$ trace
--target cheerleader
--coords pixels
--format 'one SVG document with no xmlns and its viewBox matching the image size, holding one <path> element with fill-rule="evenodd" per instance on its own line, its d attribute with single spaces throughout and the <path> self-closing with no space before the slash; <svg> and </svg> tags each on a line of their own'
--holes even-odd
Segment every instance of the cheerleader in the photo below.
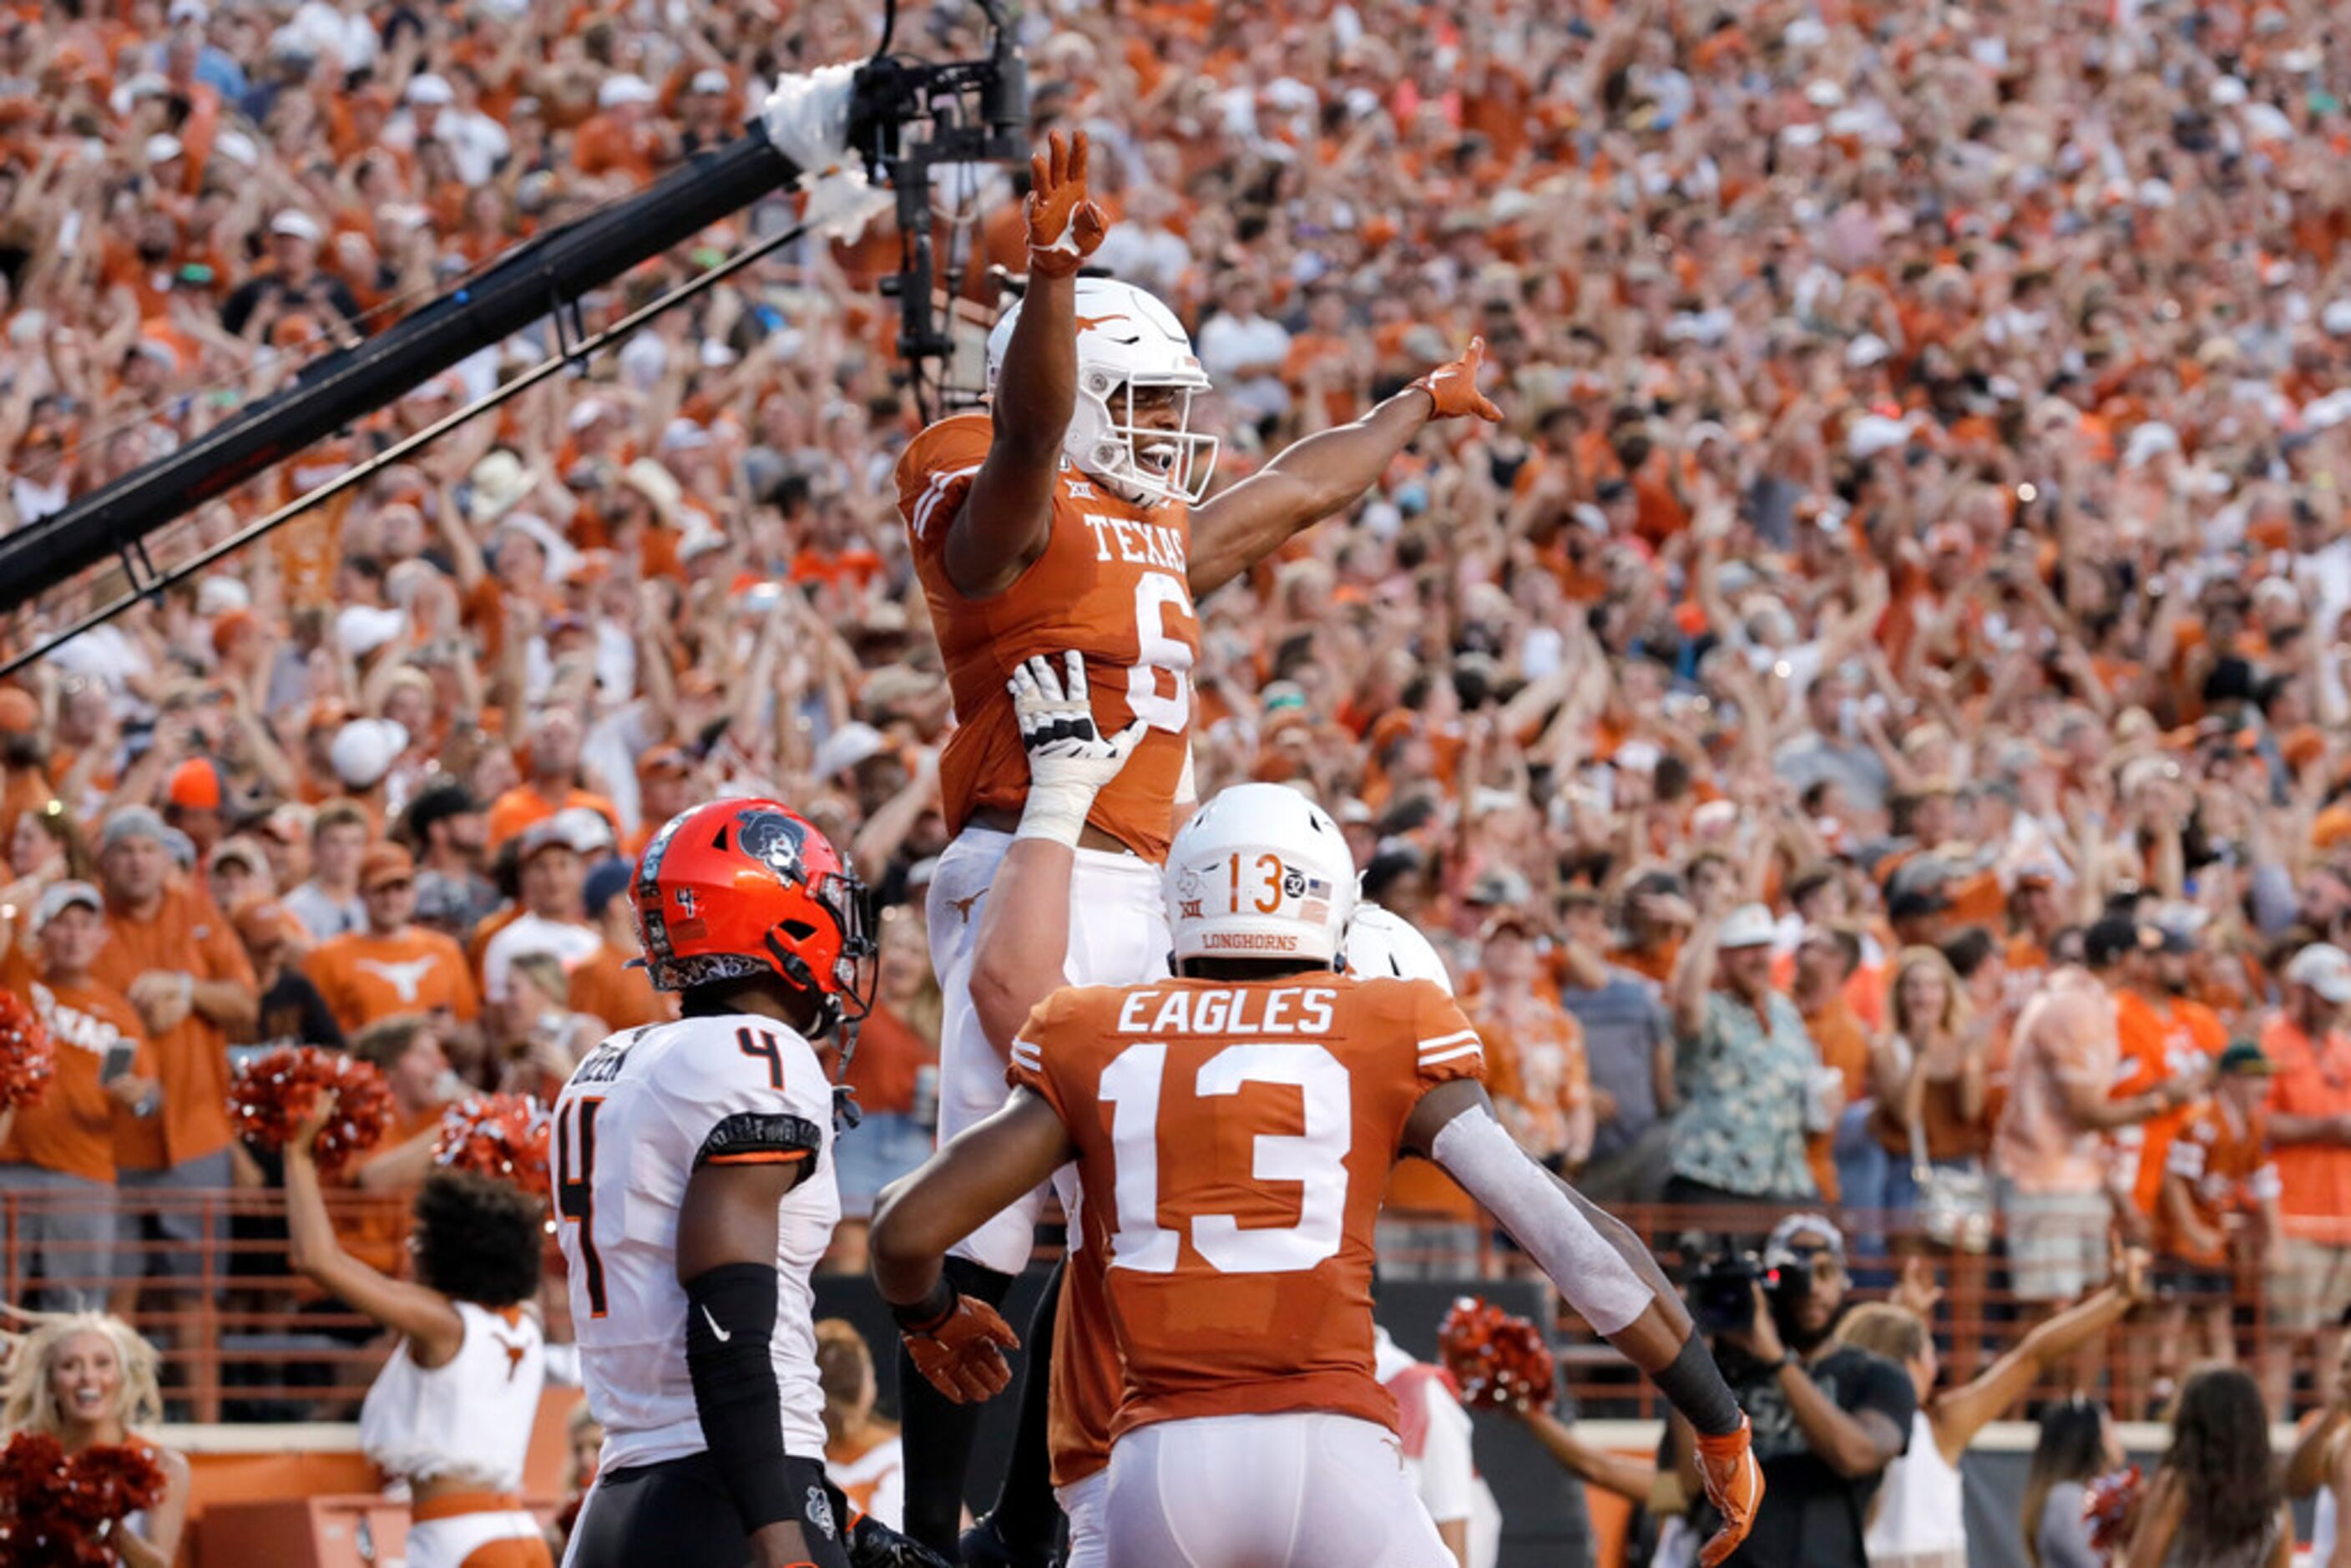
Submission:
<svg viewBox="0 0 2351 1568">
<path fill-rule="evenodd" d="M 69 1458 L 95 1448 L 135 1446 L 148 1450 L 164 1474 L 163 1496 L 152 1507 L 112 1522 L 102 1538 L 113 1562 L 133 1568 L 169 1568 L 178 1550 L 187 1514 L 191 1471 L 186 1458 L 134 1431 L 162 1419 L 156 1350 L 121 1320 L 102 1313 L 53 1316 L 21 1314 L 37 1326 L 16 1341 L 8 1359 L 5 1395 L 0 1396 L 0 1437 L 33 1431 L 56 1438 Z"/>
<path fill-rule="evenodd" d="M 409 1568 L 551 1568 L 552 1559 L 538 1524 L 517 1495 L 544 1380 L 544 1349 L 536 1304 L 543 1243 L 541 1209 L 536 1199 L 508 1184 L 469 1174 L 436 1170 L 416 1193 L 410 1241 L 415 1281 L 392 1280 L 341 1250 L 329 1221 L 312 1147 L 334 1114 L 333 1097 L 325 1095 L 287 1142 L 286 1164 L 291 1265 L 333 1296 L 402 1336 L 362 1404 L 360 1439 L 368 1458 L 410 1488 L 413 1521 L 405 1547 Z"/>
</svg>

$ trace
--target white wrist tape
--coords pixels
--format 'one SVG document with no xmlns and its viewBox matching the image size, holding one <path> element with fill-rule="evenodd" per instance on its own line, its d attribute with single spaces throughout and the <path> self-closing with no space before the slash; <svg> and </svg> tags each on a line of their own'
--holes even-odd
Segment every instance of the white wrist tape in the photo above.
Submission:
<svg viewBox="0 0 2351 1568">
<path fill-rule="evenodd" d="M 1550 1277 L 1578 1312 L 1604 1337 L 1623 1330 L 1653 1303 L 1654 1292 L 1608 1239 L 1601 1235 L 1542 1168 L 1532 1161 L 1483 1106 L 1473 1106 L 1448 1122 L 1438 1133 L 1430 1150 L 1438 1164 L 1494 1216 Z"/>
<path fill-rule="evenodd" d="M 1089 784 L 1031 781 L 1015 840 L 1045 839 L 1075 849 L 1099 789 Z"/>
</svg>

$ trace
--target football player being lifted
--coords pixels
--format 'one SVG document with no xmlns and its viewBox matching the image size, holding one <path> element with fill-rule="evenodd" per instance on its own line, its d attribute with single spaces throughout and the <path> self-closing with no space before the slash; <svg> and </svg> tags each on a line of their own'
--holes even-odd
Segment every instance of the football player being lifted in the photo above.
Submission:
<svg viewBox="0 0 2351 1568">
<path fill-rule="evenodd" d="M 1080 652 L 1102 735 L 1140 727 L 1131 760 L 1082 810 L 1069 886 L 1084 916 L 1074 924 L 1064 970 L 1073 983 L 1130 983 L 1163 974 L 1168 942 L 1158 878 L 1180 805 L 1190 803 L 1190 674 L 1198 644 L 1195 601 L 1268 556 L 1298 532 L 1350 507 L 1429 422 L 1464 416 L 1497 421 L 1500 412 L 1477 391 L 1481 343 L 1348 423 L 1296 443 L 1245 479 L 1207 496 L 1218 443 L 1197 427 L 1197 400 L 1210 386 L 1181 324 L 1161 301 L 1129 284 L 1078 275 L 1107 228 L 1087 193 L 1088 144 L 1082 134 L 1036 155 L 1026 210 L 1029 257 L 1026 295 L 992 331 L 986 352 L 988 409 L 935 423 L 910 444 L 896 470 L 901 510 L 946 664 L 957 721 L 941 760 L 943 807 L 953 840 L 930 884 L 928 929 L 942 995 L 940 1136 L 948 1139 L 1004 1103 L 1003 1059 L 978 1024 L 973 994 L 991 982 L 972 962 L 983 900 L 1021 821 L 1029 782 L 1006 681 L 1029 658 Z M 904 1375 L 908 1532 L 942 1551 L 953 1548 L 975 1416 L 930 1396 L 919 1379 Z M 1041 1192 L 1008 1206 L 955 1248 L 956 1283 L 979 1298 L 998 1303 L 1029 1257 Z M 1050 1340 L 1041 1319 L 1030 1337 Z"/>
</svg>

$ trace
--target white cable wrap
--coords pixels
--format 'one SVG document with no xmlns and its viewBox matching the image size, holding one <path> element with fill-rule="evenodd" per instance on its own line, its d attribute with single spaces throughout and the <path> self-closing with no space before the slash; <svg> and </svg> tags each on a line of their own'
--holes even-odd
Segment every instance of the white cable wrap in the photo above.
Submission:
<svg viewBox="0 0 2351 1568">
<path fill-rule="evenodd" d="M 872 186 L 848 147 L 850 103 L 859 66 L 838 62 L 810 72 L 782 76 L 764 101 L 759 114 L 771 144 L 802 171 L 799 185 L 808 194 L 804 222 L 820 235 L 852 244 L 871 218 L 892 206 L 890 195 Z"/>
<path fill-rule="evenodd" d="M 1515 1239 L 1535 1260 L 1580 1314 L 1603 1336 L 1613 1335 L 1635 1321 L 1655 1300 L 1651 1288 L 1541 1167 L 1530 1159 L 1485 1107 L 1479 1104 L 1456 1116 L 1437 1134 L 1431 1151 L 1437 1163 L 1499 1220 Z"/>
</svg>

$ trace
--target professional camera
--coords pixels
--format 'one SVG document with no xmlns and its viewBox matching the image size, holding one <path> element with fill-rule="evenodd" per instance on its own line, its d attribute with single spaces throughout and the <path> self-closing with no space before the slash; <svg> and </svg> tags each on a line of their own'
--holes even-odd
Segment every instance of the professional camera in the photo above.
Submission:
<svg viewBox="0 0 2351 1568">
<path fill-rule="evenodd" d="M 1752 1252 L 1724 1250 L 1704 1259 L 1689 1277 L 1687 1291 L 1690 1309 L 1700 1333 L 1712 1334 L 1745 1333 L 1751 1328 L 1754 1315 L 1754 1287 L 1759 1284 L 1782 1314 L 1811 1289 L 1808 1270 L 1769 1267 Z"/>
</svg>

